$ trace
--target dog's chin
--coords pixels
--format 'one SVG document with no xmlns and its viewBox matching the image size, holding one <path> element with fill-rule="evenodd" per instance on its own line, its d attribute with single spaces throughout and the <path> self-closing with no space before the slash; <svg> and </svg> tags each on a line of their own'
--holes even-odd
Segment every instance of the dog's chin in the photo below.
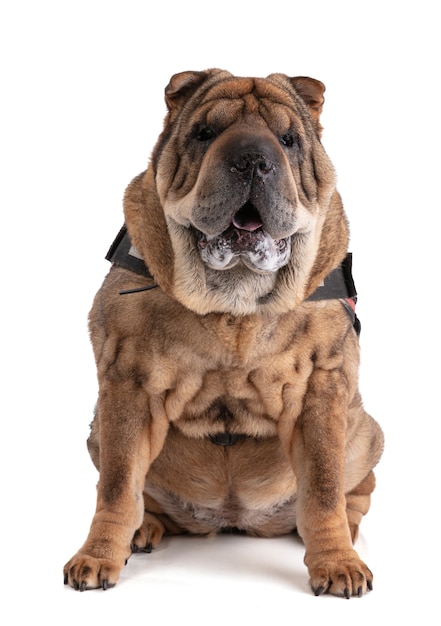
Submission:
<svg viewBox="0 0 441 626">
<path fill-rule="evenodd" d="M 243 230 L 232 225 L 219 235 L 215 236 L 209 236 L 194 228 L 197 245 L 201 259 L 210 268 L 216 270 L 227 270 L 241 263 L 254 272 L 262 274 L 273 273 L 288 263 L 291 251 L 291 237 L 284 238 L 275 240 L 261 228 L 253 230 Z"/>
</svg>

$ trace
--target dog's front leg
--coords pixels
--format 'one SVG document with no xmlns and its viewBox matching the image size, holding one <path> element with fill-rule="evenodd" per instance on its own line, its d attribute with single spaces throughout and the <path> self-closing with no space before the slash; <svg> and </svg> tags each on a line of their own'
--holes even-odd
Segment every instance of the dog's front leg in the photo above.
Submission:
<svg viewBox="0 0 441 626">
<path fill-rule="evenodd" d="M 346 378 L 340 370 L 330 370 L 316 369 L 311 376 L 302 412 L 295 425 L 292 442 L 293 467 L 298 481 L 297 512 L 298 530 L 306 546 L 305 561 L 309 571 L 311 587 L 316 595 L 328 592 L 348 598 L 352 595 L 361 595 L 372 587 L 372 574 L 353 548 L 346 513 L 346 505 L 344 489 L 345 442 L 348 401 L 348 386 Z"/>
<path fill-rule="evenodd" d="M 131 541 L 135 532 L 142 524 L 144 509 L 143 493 L 144 479 L 151 463 L 162 447 L 167 431 L 167 420 L 158 410 L 153 417 L 149 407 L 148 399 L 142 389 L 128 382 L 116 384 L 101 384 L 98 408 L 100 419 L 99 446 L 99 468 L 100 474 L 97 491 L 97 505 L 87 540 L 80 550 L 64 567 L 65 582 L 80 591 L 101 587 L 105 589 L 116 584 L 120 572 L 131 552 Z"/>
</svg>

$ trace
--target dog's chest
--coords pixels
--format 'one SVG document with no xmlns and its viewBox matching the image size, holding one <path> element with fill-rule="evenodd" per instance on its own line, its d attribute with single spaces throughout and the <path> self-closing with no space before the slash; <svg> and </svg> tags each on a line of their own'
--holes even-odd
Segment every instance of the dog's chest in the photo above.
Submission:
<svg viewBox="0 0 441 626">
<path fill-rule="evenodd" d="M 231 315 L 213 316 L 209 315 L 201 318 L 201 324 L 211 337 L 215 343 L 213 345 L 218 354 L 225 355 L 226 361 L 239 365 L 248 362 L 250 358 L 262 352 L 264 354 L 267 350 L 267 344 L 270 337 L 274 332 L 272 324 L 263 324 L 260 318 L 256 316 L 239 317 Z"/>
<path fill-rule="evenodd" d="M 210 338 L 211 359 L 198 360 L 195 354 L 191 366 L 179 367 L 174 389 L 168 391 L 165 406 L 167 417 L 189 436 L 198 436 L 222 432 L 243 433 L 255 436 L 267 436 L 275 433 L 277 420 L 282 415 L 287 398 L 293 394 L 300 399 L 304 395 L 308 378 L 313 367 L 309 350 L 299 350 L 294 337 L 280 331 L 275 324 L 263 324 L 261 320 L 241 319 L 225 316 L 220 321 L 205 319 L 204 324 Z"/>
<path fill-rule="evenodd" d="M 343 352 L 341 342 L 350 322 L 338 301 L 328 312 L 320 305 L 314 303 L 282 316 L 266 317 L 257 315 L 240 317 L 212 314 L 202 317 L 186 312 L 183 318 L 167 318 L 167 324 L 162 330 L 162 341 L 155 341 L 149 336 L 149 343 L 133 352 L 145 374 L 145 390 L 150 398 L 151 411 L 163 416 L 190 437 L 204 437 L 222 432 L 266 436 L 276 433 L 277 423 L 288 410 L 292 420 L 300 413 L 312 371 L 315 367 L 332 368 L 340 366 Z M 156 324 L 156 333 L 161 330 Z"/>
</svg>

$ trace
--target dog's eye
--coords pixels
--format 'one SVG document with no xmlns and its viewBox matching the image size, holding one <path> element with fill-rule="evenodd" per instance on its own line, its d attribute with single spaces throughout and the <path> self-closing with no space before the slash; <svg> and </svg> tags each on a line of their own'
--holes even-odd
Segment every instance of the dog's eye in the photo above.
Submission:
<svg viewBox="0 0 441 626">
<path fill-rule="evenodd" d="M 299 140 L 297 135 L 294 132 L 290 131 L 289 132 L 283 135 L 280 139 L 281 143 L 286 147 L 292 147 L 299 144 Z"/>
<path fill-rule="evenodd" d="M 197 131 L 195 136 L 198 141 L 204 142 L 209 141 L 215 138 L 216 137 L 216 133 L 215 132 L 211 127 L 207 126 L 201 126 Z"/>
</svg>

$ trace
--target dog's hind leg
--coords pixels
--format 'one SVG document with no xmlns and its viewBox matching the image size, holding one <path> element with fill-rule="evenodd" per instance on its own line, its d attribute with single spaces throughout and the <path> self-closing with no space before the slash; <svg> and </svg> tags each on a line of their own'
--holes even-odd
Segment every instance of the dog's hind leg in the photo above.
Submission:
<svg viewBox="0 0 441 626">
<path fill-rule="evenodd" d="M 134 535 L 131 546 L 133 552 L 150 552 L 159 545 L 164 535 L 181 534 L 185 531 L 172 521 L 162 510 L 153 498 L 144 493 L 144 514 L 143 523 Z"/>
<path fill-rule="evenodd" d="M 370 507 L 370 496 L 375 487 L 375 479 L 374 472 L 371 470 L 368 474 L 356 487 L 346 494 L 346 512 L 352 540 L 353 544 L 357 539 L 359 530 L 359 526 L 362 518 L 368 511 Z"/>
</svg>

